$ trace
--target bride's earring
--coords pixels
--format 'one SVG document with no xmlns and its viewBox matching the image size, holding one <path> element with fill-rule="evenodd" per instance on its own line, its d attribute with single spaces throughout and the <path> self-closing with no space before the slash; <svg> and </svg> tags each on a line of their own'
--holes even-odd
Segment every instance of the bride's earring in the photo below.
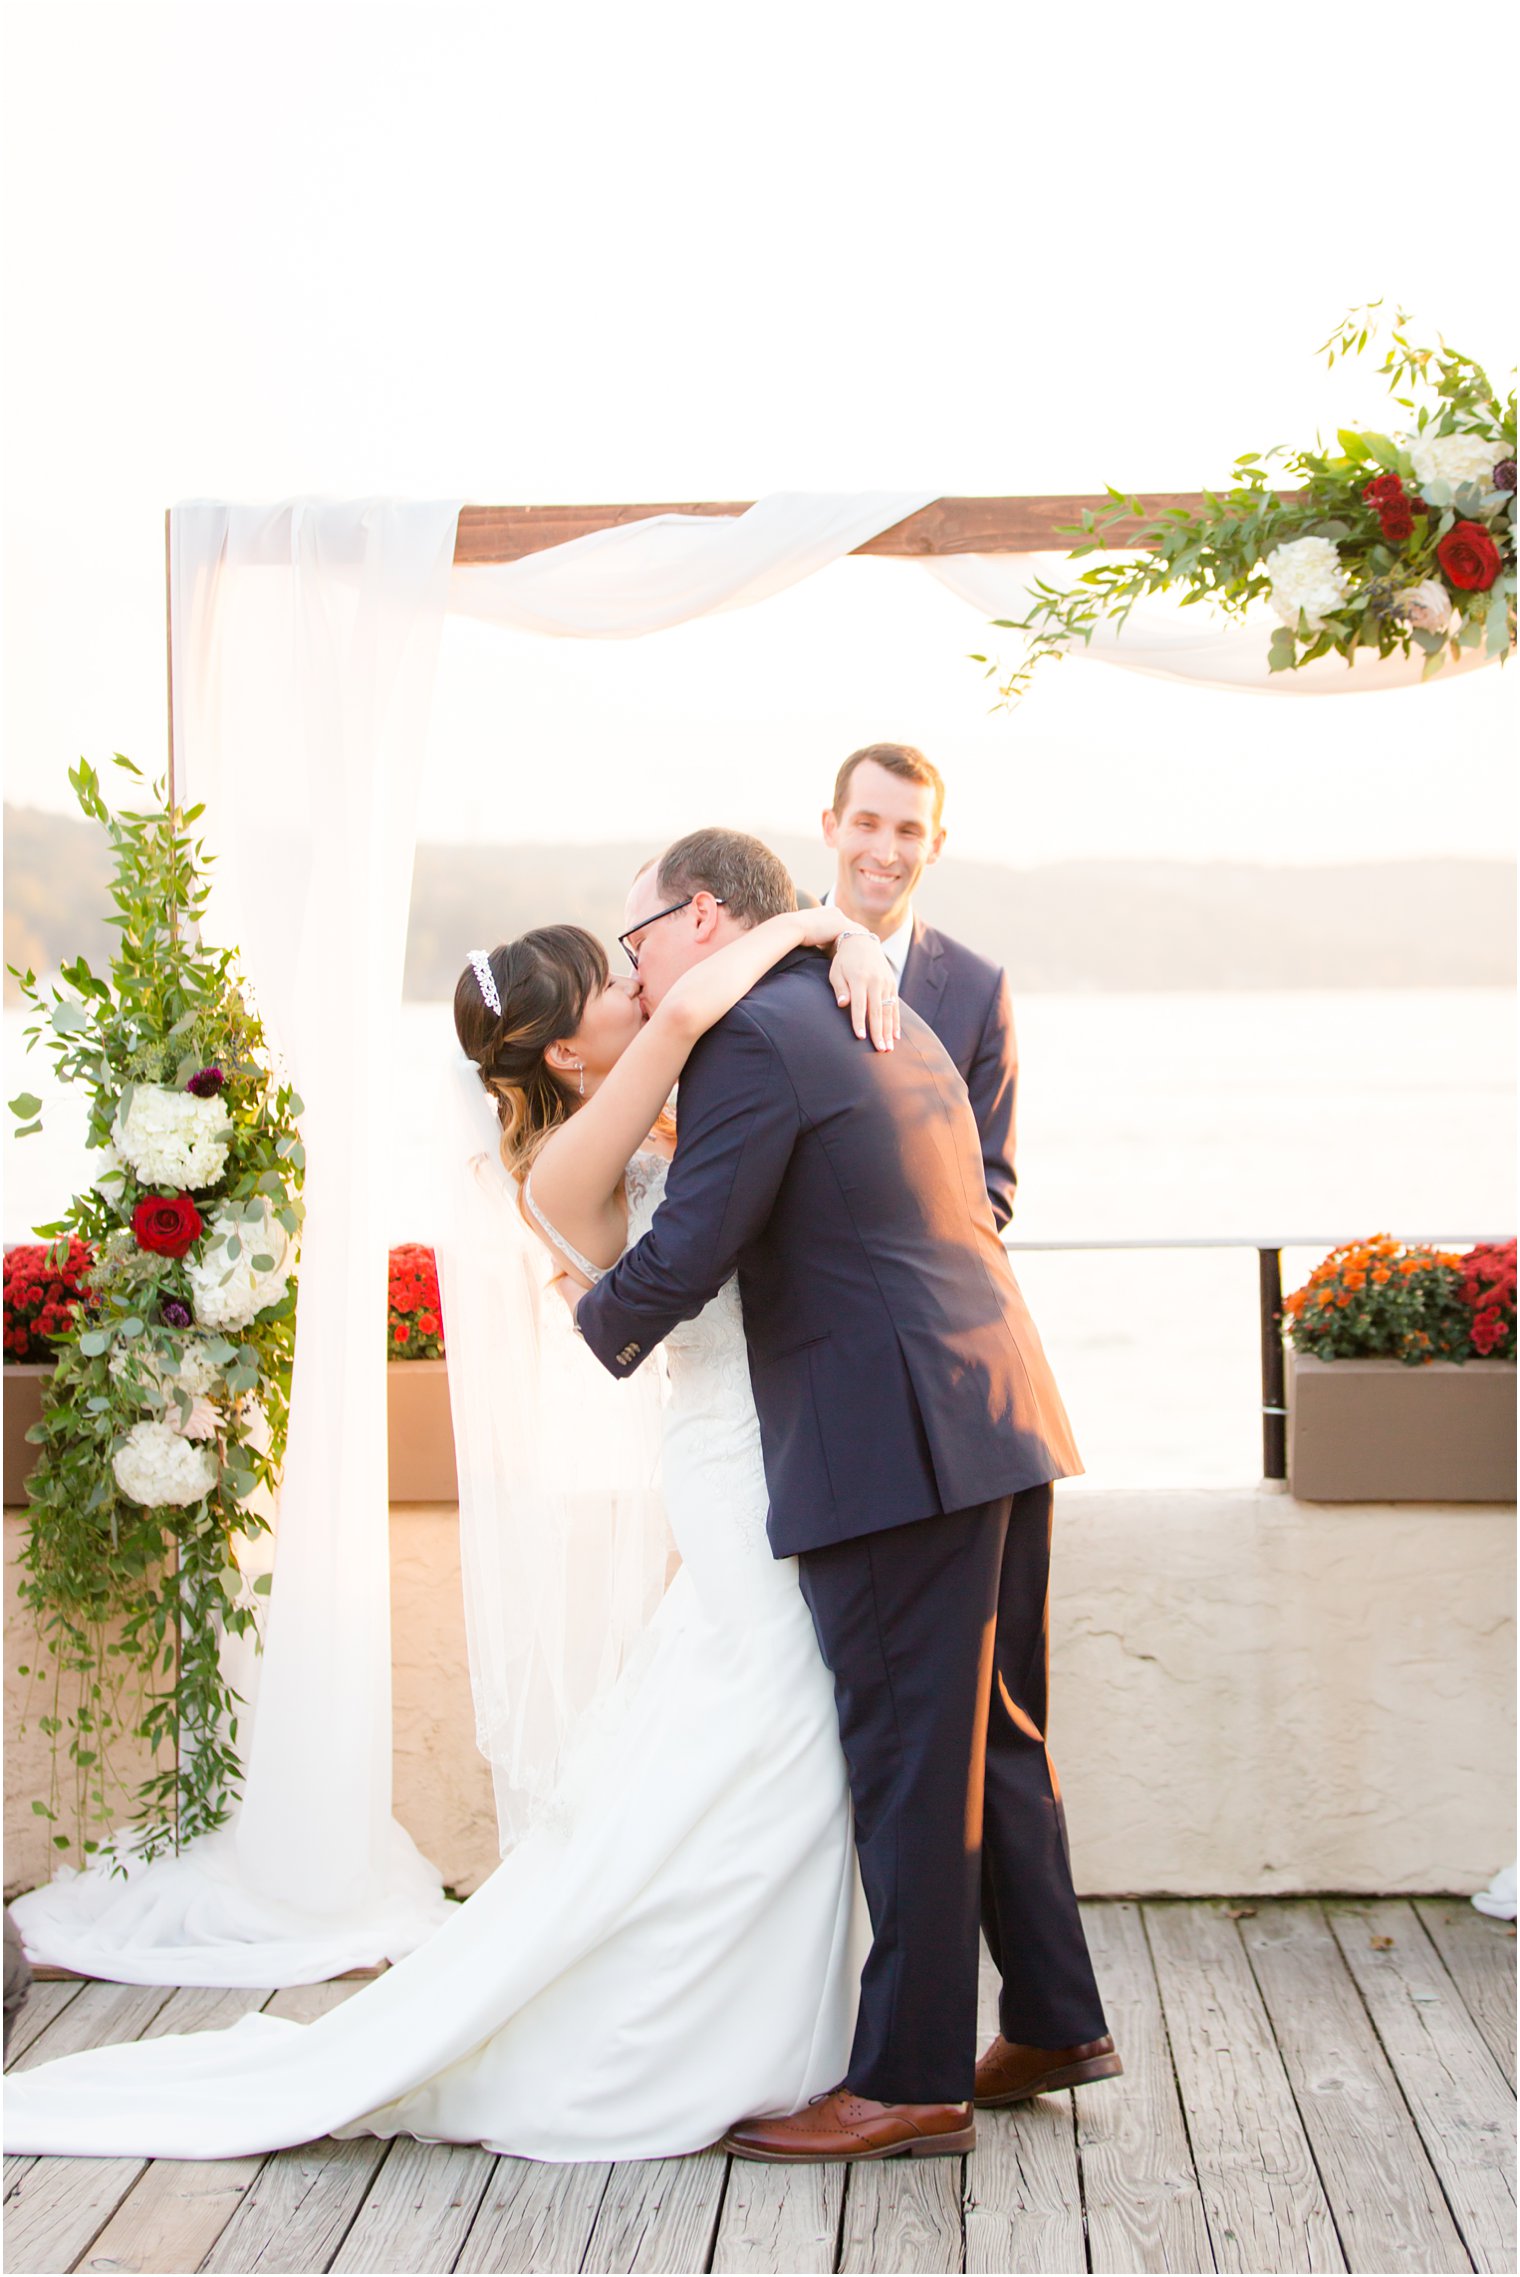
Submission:
<svg viewBox="0 0 1520 2277">
<path fill-rule="evenodd" d="M 578 1090 L 580 1097 L 585 1098 L 584 1063 L 577 1063 L 578 1075 Z"/>
</svg>

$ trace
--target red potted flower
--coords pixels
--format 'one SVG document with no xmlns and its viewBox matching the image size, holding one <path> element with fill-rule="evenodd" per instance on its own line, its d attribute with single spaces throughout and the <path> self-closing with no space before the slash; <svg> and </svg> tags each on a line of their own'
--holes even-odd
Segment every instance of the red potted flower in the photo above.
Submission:
<svg viewBox="0 0 1520 2277">
<path fill-rule="evenodd" d="M 41 1417 L 42 1382 L 53 1366 L 56 1340 L 70 1333 L 77 1309 L 86 1296 L 85 1281 L 94 1259 L 88 1244 L 71 1237 L 63 1261 L 54 1265 L 52 1244 L 18 1244 L 5 1250 L 3 1300 L 4 1400 L 4 1506 L 18 1506 L 26 1502 L 25 1482 L 37 1457 L 25 1434 Z"/>
<path fill-rule="evenodd" d="M 458 1502 L 457 1476 L 445 1360 L 442 1317 L 436 1262 L 432 1248 L 416 1243 L 396 1246 L 390 1251 L 387 1331 L 390 1498 L 393 1502 Z"/>
<path fill-rule="evenodd" d="M 1515 1496 L 1515 1244 L 1481 1245 L 1465 1253 L 1442 1251 L 1381 1235 L 1335 1249 L 1283 1304 L 1288 1354 L 1288 1461 L 1290 1490 L 1302 1500 L 1333 1502 L 1511 1502 Z"/>
</svg>

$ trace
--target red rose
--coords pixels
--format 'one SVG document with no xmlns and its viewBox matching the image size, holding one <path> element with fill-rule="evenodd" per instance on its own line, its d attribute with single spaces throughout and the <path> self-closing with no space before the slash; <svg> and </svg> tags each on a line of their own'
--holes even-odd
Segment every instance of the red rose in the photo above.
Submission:
<svg viewBox="0 0 1520 2277">
<path fill-rule="evenodd" d="M 140 1202 L 133 1215 L 132 1230 L 139 1247 L 152 1253 L 174 1258 L 182 1257 L 202 1234 L 202 1221 L 194 1203 L 188 1195 L 182 1193 L 175 1196 L 149 1196 Z"/>
<path fill-rule="evenodd" d="M 1383 537 L 1393 543 L 1403 543 L 1413 534 L 1413 515 L 1407 503 L 1400 502 L 1388 505 L 1380 516 Z"/>
<path fill-rule="evenodd" d="M 1438 542 L 1436 552 L 1442 567 L 1452 585 L 1463 591 L 1483 591 L 1491 587 L 1499 573 L 1501 565 L 1499 553 L 1486 527 L 1481 522 L 1465 521 L 1457 524 Z"/>
<path fill-rule="evenodd" d="M 420 1332 L 425 1335 L 433 1335 L 437 1333 L 439 1325 L 437 1315 L 425 1312 L 418 1315 L 417 1325 Z"/>
<path fill-rule="evenodd" d="M 410 1327 L 400 1324 L 393 1329 L 393 1335 L 396 1342 L 403 1343 L 410 1341 Z"/>
</svg>

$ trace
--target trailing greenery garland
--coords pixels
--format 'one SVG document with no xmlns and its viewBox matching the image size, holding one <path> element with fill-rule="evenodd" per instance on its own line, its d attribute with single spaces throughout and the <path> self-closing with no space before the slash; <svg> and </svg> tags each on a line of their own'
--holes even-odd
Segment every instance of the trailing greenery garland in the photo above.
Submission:
<svg viewBox="0 0 1520 2277">
<path fill-rule="evenodd" d="M 43 1817 L 73 1822 L 54 1845 L 94 1855 L 127 1803 L 136 1855 L 155 1857 L 226 1821 L 238 1787 L 237 1699 L 219 1664 L 223 1637 L 257 1632 L 260 1585 L 239 1570 L 239 1542 L 269 1526 L 255 1502 L 276 1485 L 285 1446 L 296 1293 L 293 1276 L 304 1158 L 295 1122 L 302 1104 L 272 1069 L 262 1027 L 239 978 L 235 953 L 200 943 L 207 855 L 190 834 L 203 809 L 170 810 L 157 783 L 148 812 L 111 812 L 94 771 L 82 762 L 69 778 L 84 813 L 105 828 L 115 861 L 111 922 L 121 937 L 107 977 L 76 959 L 47 991 L 31 971 L 15 974 L 40 1021 L 27 1030 L 28 1049 L 45 1036 L 59 1076 L 90 1092 L 89 1146 L 104 1153 L 101 1175 L 58 1221 L 35 1229 L 64 1256 L 75 1237 L 95 1252 L 81 1305 L 45 1389 L 21 1586 L 50 1666 L 25 1671 L 50 1694 L 40 1726 L 53 1740 L 53 1778 Z M 148 1744 L 155 1767 L 133 1791 L 112 1766 L 112 1751 L 128 1738 Z M 41 1101 L 26 1093 L 11 1102 L 24 1136 L 40 1128 Z"/>
<path fill-rule="evenodd" d="M 1202 511 L 1171 508 L 1136 534 L 1109 536 L 1116 522 L 1148 522 L 1142 502 L 1109 486 L 1109 506 L 1083 514 L 1071 560 L 1121 547 L 1146 549 L 1139 557 L 1101 561 L 1064 586 L 1037 579 L 1026 615 L 994 623 L 1029 636 L 1024 654 L 1011 670 L 978 655 L 1007 705 L 1023 694 L 1038 663 L 1089 641 L 1100 623 L 1122 626 L 1137 601 L 1170 590 L 1186 605 L 1208 600 L 1235 617 L 1265 600 L 1280 618 L 1266 654 L 1271 672 L 1290 671 L 1327 654 L 1423 652 L 1425 678 L 1473 648 L 1503 660 L 1516 644 L 1516 403 L 1513 391 L 1502 402 L 1482 367 L 1459 350 L 1416 343 L 1399 312 L 1381 365 L 1402 432 L 1339 429 L 1335 449 L 1243 453 L 1235 462 L 1235 486 L 1222 495 L 1205 491 Z M 1379 302 L 1351 313 L 1322 347 L 1328 363 L 1364 353 L 1380 332 Z M 1281 495 L 1272 485 L 1284 475 L 1302 485 Z"/>
</svg>

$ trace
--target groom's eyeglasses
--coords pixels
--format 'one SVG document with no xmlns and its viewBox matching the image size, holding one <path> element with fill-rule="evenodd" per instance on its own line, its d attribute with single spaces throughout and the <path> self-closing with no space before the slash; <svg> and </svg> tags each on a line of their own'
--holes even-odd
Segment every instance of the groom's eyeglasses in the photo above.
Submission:
<svg viewBox="0 0 1520 2277">
<path fill-rule="evenodd" d="M 639 951 L 645 934 L 652 925 L 690 905 L 696 896 L 690 895 L 653 915 L 617 938 L 634 971 L 638 970 Z M 723 897 L 713 897 L 717 906 L 725 906 Z"/>
</svg>

